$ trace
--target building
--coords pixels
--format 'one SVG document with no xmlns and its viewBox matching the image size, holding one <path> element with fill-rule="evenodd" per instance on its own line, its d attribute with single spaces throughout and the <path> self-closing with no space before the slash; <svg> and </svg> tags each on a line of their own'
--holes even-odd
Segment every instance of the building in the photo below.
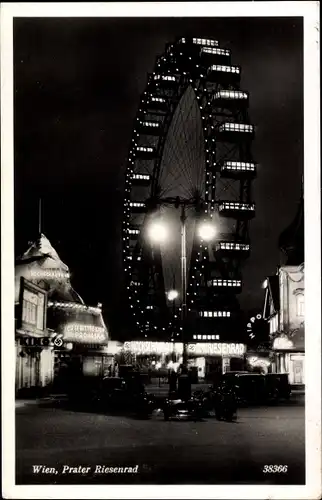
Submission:
<svg viewBox="0 0 322 500">
<path fill-rule="evenodd" d="M 42 233 L 16 261 L 15 266 L 15 308 L 16 326 L 15 330 L 17 359 L 16 366 L 16 393 L 22 393 L 32 389 L 37 393 L 45 388 L 61 388 L 64 374 L 72 370 L 94 375 L 104 373 L 108 360 L 106 349 L 108 338 L 108 331 L 102 316 L 101 304 L 95 307 L 87 306 L 71 285 L 69 268 L 60 258 L 46 237 Z"/>
<path fill-rule="evenodd" d="M 265 281 L 265 288 L 264 317 L 269 321 L 269 332 L 271 344 L 272 372 L 289 373 L 289 380 L 292 385 L 300 386 L 305 384 L 305 356 L 304 323 L 305 316 L 304 303 L 305 290 L 304 279 L 304 202 L 302 193 L 297 212 L 293 221 L 282 233 L 279 240 L 279 245 L 281 252 L 281 263 L 275 275 L 268 277 Z"/>
<path fill-rule="evenodd" d="M 241 343 L 211 342 L 192 342 L 188 341 L 185 345 L 188 357 L 188 367 L 201 379 L 207 379 L 212 380 L 218 375 L 230 370 L 238 370 L 243 369 L 245 361 L 246 349 L 245 344 Z M 140 367 L 140 371 L 152 371 L 155 377 L 158 373 L 163 376 L 168 374 L 169 369 L 178 370 L 183 361 L 183 352 L 184 346 L 182 342 L 144 341 L 133 340 L 124 342 L 119 348 L 117 352 L 117 359 L 120 364 L 134 364 Z"/>
</svg>

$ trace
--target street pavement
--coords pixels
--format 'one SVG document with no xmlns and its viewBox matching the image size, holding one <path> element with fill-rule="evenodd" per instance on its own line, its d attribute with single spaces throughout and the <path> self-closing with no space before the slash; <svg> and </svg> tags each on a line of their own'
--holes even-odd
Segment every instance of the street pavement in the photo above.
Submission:
<svg viewBox="0 0 322 500">
<path fill-rule="evenodd" d="M 239 409 L 238 419 L 236 423 L 221 422 L 212 417 L 201 422 L 183 421 L 165 422 L 161 413 L 156 413 L 150 420 L 140 420 L 130 415 L 112 415 L 70 410 L 58 405 L 52 405 L 49 400 L 44 400 L 39 404 L 21 404 L 16 407 L 17 484 L 115 484 L 119 483 L 148 484 L 305 484 L 305 441 L 304 398 L 293 398 L 290 402 L 274 406 Z M 116 467 L 136 467 L 139 471 L 131 473 L 123 473 L 113 470 L 99 473 L 95 466 Z M 287 472 L 263 473 L 265 465 L 287 465 Z M 37 473 L 33 471 L 33 465 L 42 465 L 53 470 Z M 79 465 L 87 469 L 79 471 Z"/>
</svg>

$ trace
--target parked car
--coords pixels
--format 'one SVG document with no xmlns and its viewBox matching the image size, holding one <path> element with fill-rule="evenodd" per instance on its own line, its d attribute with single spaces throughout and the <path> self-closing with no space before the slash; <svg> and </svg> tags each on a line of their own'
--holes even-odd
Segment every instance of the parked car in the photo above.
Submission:
<svg viewBox="0 0 322 500">
<path fill-rule="evenodd" d="M 223 379 L 229 382 L 232 386 L 236 394 L 237 400 L 240 405 L 245 404 L 264 403 L 267 398 L 266 393 L 265 376 L 260 374 L 249 372 L 227 372 L 223 375 Z"/>
<path fill-rule="evenodd" d="M 291 392 L 291 387 L 288 378 L 288 374 L 261 374 L 241 372 L 228 372 L 222 376 L 234 385 L 239 404 L 248 403 L 265 403 L 274 401 L 276 402 L 282 399 L 289 399 Z"/>
<path fill-rule="evenodd" d="M 154 396 L 146 393 L 144 386 L 138 378 L 132 377 L 127 378 L 127 379 L 119 377 L 105 377 L 102 381 L 96 396 L 96 404 L 101 410 L 108 411 L 116 411 L 133 412 L 143 417 L 147 417 L 151 415 L 156 406 L 156 401 Z"/>
<path fill-rule="evenodd" d="M 203 402 L 200 398 L 193 397 L 188 400 L 184 401 L 180 399 L 175 399 L 167 398 L 164 403 L 163 411 L 164 415 L 164 420 L 179 419 L 193 420 L 196 421 L 201 419 L 206 416 L 205 408 Z"/>
<path fill-rule="evenodd" d="M 291 394 L 291 386 L 288 378 L 288 374 L 284 373 L 283 374 L 279 373 L 271 373 L 265 375 L 266 393 L 269 400 L 277 401 L 281 399 L 289 399 Z"/>
</svg>

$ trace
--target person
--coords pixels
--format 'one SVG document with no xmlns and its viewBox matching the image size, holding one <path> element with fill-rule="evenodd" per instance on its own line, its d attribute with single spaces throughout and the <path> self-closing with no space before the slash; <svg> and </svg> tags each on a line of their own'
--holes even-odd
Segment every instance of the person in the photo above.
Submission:
<svg viewBox="0 0 322 500">
<path fill-rule="evenodd" d="M 233 386 L 226 381 L 223 381 L 216 392 L 215 403 L 215 414 L 218 419 L 232 420 L 237 413 L 237 400 L 235 392 Z"/>
<path fill-rule="evenodd" d="M 181 372 L 178 378 L 178 396 L 181 400 L 186 401 L 190 399 L 191 397 L 191 381 L 187 369 L 184 365 L 181 370 Z"/>
<path fill-rule="evenodd" d="M 176 393 L 177 389 L 177 375 L 174 369 L 171 369 L 169 373 L 169 378 L 168 376 L 169 384 L 169 394 L 171 394 Z"/>
</svg>

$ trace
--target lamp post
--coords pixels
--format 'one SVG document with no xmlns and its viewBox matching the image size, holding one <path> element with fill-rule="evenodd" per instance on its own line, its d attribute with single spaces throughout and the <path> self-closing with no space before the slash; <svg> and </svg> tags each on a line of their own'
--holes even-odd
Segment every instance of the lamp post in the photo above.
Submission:
<svg viewBox="0 0 322 500">
<path fill-rule="evenodd" d="M 182 200 L 177 197 L 174 200 L 170 199 L 163 200 L 165 203 L 175 205 L 176 209 L 181 205 L 180 223 L 181 221 L 181 247 L 180 251 L 181 275 L 181 323 L 182 333 L 181 337 L 183 346 L 183 366 L 187 366 L 188 356 L 185 330 L 187 317 L 187 261 L 186 238 L 186 222 L 187 218 L 186 211 L 187 206 L 195 205 L 195 203 L 190 200 Z M 152 242 L 162 242 L 166 240 L 167 234 L 166 228 L 159 222 L 154 222 L 148 230 L 148 234 Z M 198 227 L 198 233 L 201 240 L 210 241 L 214 238 L 216 231 L 214 225 L 210 223 L 204 223 Z M 178 292 L 175 290 L 171 290 L 168 294 L 168 300 L 174 300 L 178 297 Z"/>
<path fill-rule="evenodd" d="M 180 218 L 181 224 L 181 295 L 182 299 L 181 312 L 181 319 L 182 337 L 181 335 L 183 346 L 183 366 L 186 366 L 188 360 L 187 345 L 185 341 L 185 336 L 187 312 L 187 293 L 186 289 L 187 273 L 187 268 L 186 245 L 186 220 L 185 205 L 186 204 L 182 203 L 181 208 L 181 214 Z"/>
</svg>

